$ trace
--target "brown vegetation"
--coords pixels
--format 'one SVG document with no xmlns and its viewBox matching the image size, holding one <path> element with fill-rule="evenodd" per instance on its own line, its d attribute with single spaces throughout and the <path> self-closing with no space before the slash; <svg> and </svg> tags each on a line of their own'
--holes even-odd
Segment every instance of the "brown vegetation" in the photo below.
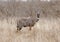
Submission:
<svg viewBox="0 0 60 42">
<path fill-rule="evenodd" d="M 0 42 L 60 42 L 60 1 L 56 1 L 46 2 L 39 2 L 39 0 L 37 4 L 37 2 L 30 2 L 32 3 L 28 2 L 27 3 L 23 2 L 16 2 L 12 1 L 14 2 L 0 2 Z M 19 19 L 23 17 L 30 17 L 28 16 L 36 17 L 36 12 L 37 14 L 39 10 L 40 14 L 40 20 L 33 26 L 31 31 L 28 30 L 29 27 L 24 28 L 23 26 L 23 29 L 19 32 L 17 34 L 16 29 L 16 24 L 17 26 L 16 22 L 18 18 Z"/>
</svg>

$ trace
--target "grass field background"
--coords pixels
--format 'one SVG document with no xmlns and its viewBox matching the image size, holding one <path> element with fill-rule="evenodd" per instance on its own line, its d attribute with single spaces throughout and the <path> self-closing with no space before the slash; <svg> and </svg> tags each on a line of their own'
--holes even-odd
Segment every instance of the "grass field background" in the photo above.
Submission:
<svg viewBox="0 0 60 42">
<path fill-rule="evenodd" d="M 15 2 L 14 0 L 10 2 L 6 2 L 0 1 L 0 42 L 60 42 L 60 1 L 56 1 L 46 2 L 41 2 L 38 0 L 39 1 L 29 2 L 30 1 L 26 2 Z M 20 19 L 22 17 L 30 17 L 28 16 L 36 17 L 36 15 L 39 11 L 40 15 L 40 18 L 38 22 L 35 22 L 37 23 L 33 26 L 31 31 L 29 31 L 29 27 L 24 27 L 26 28 L 23 27 L 21 31 L 17 32 L 16 33 L 17 29 L 16 31 L 17 27 L 16 28 L 17 24 L 17 19 Z"/>
<path fill-rule="evenodd" d="M 7 20 L 6 19 L 0 20 L 0 42 L 60 42 L 60 18 L 55 19 L 51 18 L 53 19 L 47 19 L 43 18 L 38 21 L 35 25 L 34 28 L 33 26 L 31 31 L 29 31 L 29 27 L 22 28 L 22 30 L 18 32 L 16 32 L 16 19 L 14 18 L 11 19 L 11 17 L 8 21 L 9 21 L 8 23 Z"/>
</svg>

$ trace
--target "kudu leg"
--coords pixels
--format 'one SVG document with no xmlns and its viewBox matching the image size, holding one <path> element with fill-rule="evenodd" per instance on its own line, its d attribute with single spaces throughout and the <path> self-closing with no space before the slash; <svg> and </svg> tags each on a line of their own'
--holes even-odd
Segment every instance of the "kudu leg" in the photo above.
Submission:
<svg viewBox="0 0 60 42">
<path fill-rule="evenodd" d="M 18 26 L 17 27 L 17 31 L 20 31 L 22 28 Z"/>
<path fill-rule="evenodd" d="M 30 30 L 33 28 L 30 26 L 29 29 Z"/>
<path fill-rule="evenodd" d="M 17 28 L 17 31 L 19 31 L 23 28 Z"/>
</svg>

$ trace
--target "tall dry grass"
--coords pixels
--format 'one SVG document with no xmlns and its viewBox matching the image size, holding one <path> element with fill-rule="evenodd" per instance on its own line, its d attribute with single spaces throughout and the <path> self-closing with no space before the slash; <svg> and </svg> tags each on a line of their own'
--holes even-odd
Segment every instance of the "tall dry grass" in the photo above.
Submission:
<svg viewBox="0 0 60 42">
<path fill-rule="evenodd" d="M 18 3 L 12 2 L 5 2 L 7 3 L 3 2 L 0 2 L 0 42 L 60 42 L 60 2 L 58 1 L 59 2 L 50 1 L 52 2 L 47 3 L 49 2 L 33 2 L 35 3 L 31 2 L 33 3 L 26 2 L 28 3 L 16 2 Z M 41 17 L 40 15 L 40 19 L 34 26 L 34 28 L 33 26 L 31 31 L 29 31 L 29 27 L 25 27 L 24 29 L 24 26 L 20 32 L 16 32 L 16 24 L 17 18 L 15 17 L 19 17 L 18 18 L 22 16 L 23 18 L 24 16 L 27 17 L 32 14 L 34 16 L 37 10 L 38 12 L 39 10 Z M 5 18 L 2 19 L 1 18 L 1 17 L 5 17 Z M 11 18 L 6 18 L 7 17 L 9 17 Z"/>
<path fill-rule="evenodd" d="M 16 32 L 16 18 L 9 18 L 8 20 L 6 19 L 0 20 L 0 42 L 60 42 L 60 18 L 40 18 L 40 20 L 36 23 L 34 27 L 33 26 L 31 31 L 30 32 L 28 28 L 30 27 L 21 28 L 23 29 L 19 32 Z"/>
</svg>

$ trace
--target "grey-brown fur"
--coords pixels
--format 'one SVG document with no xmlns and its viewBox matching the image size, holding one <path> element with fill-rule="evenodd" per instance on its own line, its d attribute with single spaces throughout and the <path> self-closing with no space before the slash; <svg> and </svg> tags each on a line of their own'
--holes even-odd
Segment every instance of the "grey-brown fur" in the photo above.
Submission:
<svg viewBox="0 0 60 42">
<path fill-rule="evenodd" d="M 33 18 L 33 17 L 20 19 L 17 21 L 17 30 L 19 31 L 23 28 L 21 27 L 31 27 L 28 29 L 32 30 L 31 29 L 32 26 L 33 27 L 35 23 L 39 21 L 39 15 L 38 13 L 36 18 Z"/>
</svg>

